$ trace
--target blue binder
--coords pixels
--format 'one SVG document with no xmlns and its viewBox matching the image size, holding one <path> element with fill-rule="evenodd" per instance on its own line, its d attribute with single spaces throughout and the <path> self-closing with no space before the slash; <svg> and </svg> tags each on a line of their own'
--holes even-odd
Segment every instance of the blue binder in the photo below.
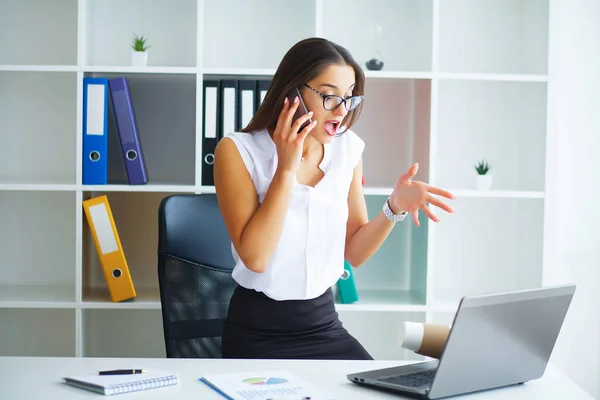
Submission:
<svg viewBox="0 0 600 400">
<path fill-rule="evenodd" d="M 107 152 L 108 144 L 108 79 L 104 78 L 97 78 L 85 77 L 83 80 L 83 116 L 82 165 L 82 183 L 85 185 L 106 185 L 108 172 Z"/>
<path fill-rule="evenodd" d="M 109 80 L 109 87 L 118 133 L 120 140 L 122 152 L 130 185 L 148 184 L 148 175 L 144 155 L 138 130 L 137 122 L 130 91 L 126 77 L 117 77 Z"/>
</svg>

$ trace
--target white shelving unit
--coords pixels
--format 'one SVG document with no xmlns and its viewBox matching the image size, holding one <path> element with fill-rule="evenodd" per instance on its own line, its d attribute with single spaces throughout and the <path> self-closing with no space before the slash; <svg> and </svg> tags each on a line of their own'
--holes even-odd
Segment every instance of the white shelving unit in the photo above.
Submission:
<svg viewBox="0 0 600 400">
<path fill-rule="evenodd" d="M 160 200 L 173 193 L 214 193 L 214 188 L 201 185 L 202 79 L 216 75 L 270 77 L 289 46 L 308 36 L 324 36 L 346 46 L 363 66 L 379 49 L 385 65 L 382 71 L 365 71 L 367 78 L 364 111 L 354 130 L 365 140 L 365 193 L 370 216 L 376 215 L 397 179 L 415 160 L 421 164 L 417 178 L 451 190 L 457 195 L 453 216 L 440 211 L 441 223 L 433 224 L 422 214 L 419 228 L 408 219 L 397 226 L 379 252 L 354 274 L 360 297 L 359 303 L 337 305 L 343 322 L 378 359 L 418 358 L 396 346 L 397 326 L 404 320 L 450 322 L 461 295 L 542 286 L 545 193 L 548 23 L 548 0 L 329 0 L 286 1 L 272 0 L 60 0 L 8 0 L 0 3 L 0 128 L 0 339 L 0 355 L 35 355 L 164 357 L 157 273 L 157 211 Z M 129 78 L 150 177 L 148 186 L 127 186 L 114 129 L 109 147 L 110 185 L 85 187 L 81 183 L 82 79 L 87 76 L 123 76 Z M 133 302 L 111 303 L 81 205 L 84 198 L 107 193 L 138 294 Z M 133 32 L 147 36 L 151 45 L 148 68 L 131 67 L 129 46 Z M 490 161 L 493 180 L 491 191 L 477 191 L 473 164 L 483 158 Z M 372 32 L 380 26 L 380 41 L 374 42 Z"/>
</svg>

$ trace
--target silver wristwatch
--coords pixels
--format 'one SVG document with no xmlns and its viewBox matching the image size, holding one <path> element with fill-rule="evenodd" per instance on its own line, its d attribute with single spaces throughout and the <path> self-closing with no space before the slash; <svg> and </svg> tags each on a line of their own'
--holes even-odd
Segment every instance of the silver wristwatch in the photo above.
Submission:
<svg viewBox="0 0 600 400">
<path fill-rule="evenodd" d="M 407 215 L 408 214 L 406 211 L 399 214 L 395 214 L 391 209 L 389 203 L 389 196 L 384 203 L 383 208 L 383 212 L 387 219 L 391 222 L 399 222 L 403 220 Z"/>
</svg>

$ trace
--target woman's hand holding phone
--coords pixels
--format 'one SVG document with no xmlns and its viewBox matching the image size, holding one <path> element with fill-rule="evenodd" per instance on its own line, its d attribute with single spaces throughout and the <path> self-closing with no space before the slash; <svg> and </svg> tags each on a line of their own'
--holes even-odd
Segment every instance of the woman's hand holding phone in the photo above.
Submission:
<svg viewBox="0 0 600 400">
<path fill-rule="evenodd" d="M 317 125 L 316 121 L 311 122 L 301 130 L 300 129 L 305 122 L 309 121 L 313 114 L 312 112 L 305 114 L 294 120 L 294 116 L 299 106 L 300 100 L 297 96 L 291 104 L 286 96 L 283 107 L 280 113 L 276 127 L 273 133 L 273 140 L 276 146 L 278 157 L 278 169 L 283 171 L 296 172 L 299 167 L 302 155 L 304 141 L 309 132 Z"/>
</svg>

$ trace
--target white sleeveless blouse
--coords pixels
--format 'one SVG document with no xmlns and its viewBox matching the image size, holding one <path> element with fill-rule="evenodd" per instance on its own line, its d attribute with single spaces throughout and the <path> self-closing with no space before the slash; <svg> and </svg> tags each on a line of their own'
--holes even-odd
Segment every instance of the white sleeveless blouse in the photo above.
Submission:
<svg viewBox="0 0 600 400">
<path fill-rule="evenodd" d="M 258 291 L 276 300 L 301 299 L 311 299 L 320 296 L 339 279 L 344 269 L 344 258 L 346 227 L 348 216 L 348 193 L 354 170 L 363 153 L 364 143 L 353 131 L 349 130 L 324 146 L 324 157 L 319 167 L 325 172 L 323 178 L 314 188 L 295 182 L 289 207 L 279 243 L 266 271 L 262 273 L 253 272 L 244 265 L 232 243 L 232 251 L 236 264 L 233 271 L 233 277 L 237 283 L 246 288 Z M 258 202 L 262 204 L 277 167 L 278 159 L 275 145 L 267 130 L 250 133 L 235 132 L 226 136 L 234 141 L 254 184 L 258 197 Z"/>
</svg>

